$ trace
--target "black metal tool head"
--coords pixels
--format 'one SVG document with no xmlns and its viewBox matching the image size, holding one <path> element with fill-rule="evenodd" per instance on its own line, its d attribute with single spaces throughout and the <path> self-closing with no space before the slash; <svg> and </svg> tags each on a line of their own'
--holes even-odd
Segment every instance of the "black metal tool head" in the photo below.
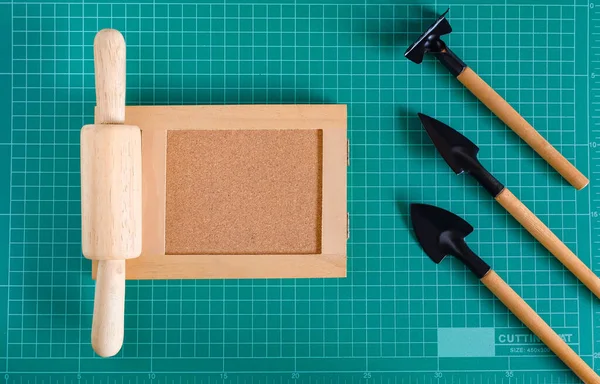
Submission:
<svg viewBox="0 0 600 384">
<path fill-rule="evenodd" d="M 445 42 L 441 40 L 441 36 L 451 33 L 452 29 L 448 21 L 445 17 L 449 10 L 448 8 L 434 23 L 430 25 L 428 29 L 411 45 L 406 50 L 404 56 L 415 63 L 420 64 L 423 60 L 425 54 L 430 53 L 434 54 L 439 61 L 456 77 L 466 68 L 466 64 L 455 55 L 447 46 Z"/>
<path fill-rule="evenodd" d="M 478 147 L 466 137 L 442 122 L 424 114 L 418 113 L 420 120 L 428 135 L 439 152 L 444 159 L 456 174 L 460 174 L 464 172 L 469 172 L 473 166 L 471 159 L 476 159 L 479 151 Z"/>
<path fill-rule="evenodd" d="M 460 217 L 444 209 L 432 205 L 412 203 L 410 209 L 411 220 L 415 234 L 420 244 L 427 255 L 436 263 L 440 263 L 444 257 L 451 253 L 451 249 L 447 242 L 448 238 L 459 239 L 463 239 L 473 232 L 473 227 L 467 222 Z"/>
<path fill-rule="evenodd" d="M 491 269 L 484 261 L 471 251 L 464 241 L 465 237 L 473 232 L 473 227 L 466 221 L 453 213 L 433 205 L 413 203 L 411 205 L 410 214 L 414 232 L 419 243 L 425 252 L 435 263 L 439 263 L 448 255 L 452 255 L 460 259 L 470 270 L 476 274 L 478 278 L 482 278 Z"/>
<path fill-rule="evenodd" d="M 419 65 L 422 61 L 425 54 L 431 52 L 442 52 L 446 47 L 445 43 L 441 40 L 441 36 L 451 33 L 452 29 L 448 21 L 445 16 L 449 10 L 448 8 L 434 23 L 430 25 L 428 29 L 405 51 L 405 57 Z"/>
<path fill-rule="evenodd" d="M 470 174 L 482 184 L 494 198 L 504 187 L 501 183 L 490 174 L 481 164 L 477 158 L 479 152 L 479 148 L 465 136 L 442 122 L 424 114 L 418 113 L 423 126 L 437 149 L 447 163 L 456 174 L 460 174 L 466 172 Z"/>
</svg>

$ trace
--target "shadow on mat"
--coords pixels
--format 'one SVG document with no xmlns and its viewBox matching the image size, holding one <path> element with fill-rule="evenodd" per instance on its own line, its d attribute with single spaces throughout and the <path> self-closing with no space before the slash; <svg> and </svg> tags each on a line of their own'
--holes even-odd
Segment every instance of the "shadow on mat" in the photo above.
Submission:
<svg viewBox="0 0 600 384">
<path fill-rule="evenodd" d="M 362 21 L 361 27 L 355 32 L 363 32 L 365 37 L 365 45 L 381 48 L 383 53 L 388 54 L 404 54 L 405 50 L 436 20 L 443 11 L 437 12 L 428 6 L 416 5 L 394 5 L 392 14 L 386 15 L 379 14 L 380 9 L 378 5 L 368 5 L 366 17 Z M 376 8 L 378 9 L 369 9 L 370 7 Z"/>
<path fill-rule="evenodd" d="M 215 105 L 256 104 L 330 104 L 336 102 L 324 97 L 321 91 L 304 88 L 297 89 L 297 84 L 274 83 L 270 80 L 268 88 L 217 88 L 209 89 L 208 85 L 204 88 L 200 88 L 191 92 L 187 89 L 158 89 L 132 96 L 128 101 L 128 105 Z M 174 93 L 178 97 L 173 97 Z"/>
<path fill-rule="evenodd" d="M 430 139 L 422 125 L 417 113 L 421 112 L 402 104 L 398 106 L 398 112 L 396 120 L 396 125 L 399 132 L 404 132 L 406 135 L 406 142 L 408 150 L 413 157 L 417 159 L 428 158 L 433 158 L 437 156 L 437 153 Z"/>
</svg>

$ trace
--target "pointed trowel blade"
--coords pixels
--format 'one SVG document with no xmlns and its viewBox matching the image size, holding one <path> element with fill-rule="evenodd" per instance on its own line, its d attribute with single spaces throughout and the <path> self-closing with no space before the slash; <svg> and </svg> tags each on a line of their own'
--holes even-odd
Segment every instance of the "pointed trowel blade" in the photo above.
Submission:
<svg viewBox="0 0 600 384">
<path fill-rule="evenodd" d="M 420 113 L 418 114 L 423 126 L 437 149 L 448 164 L 457 175 L 463 172 L 470 172 L 476 158 L 479 151 L 478 147 L 466 137 L 444 123 L 429 116 Z"/>
<path fill-rule="evenodd" d="M 477 159 L 479 148 L 465 136 L 440 121 L 420 113 L 418 115 L 424 127 L 436 148 L 447 163 L 456 174 L 460 174 L 466 172 L 476 179 L 494 198 L 504 189 L 503 185 L 489 173 Z"/>
</svg>

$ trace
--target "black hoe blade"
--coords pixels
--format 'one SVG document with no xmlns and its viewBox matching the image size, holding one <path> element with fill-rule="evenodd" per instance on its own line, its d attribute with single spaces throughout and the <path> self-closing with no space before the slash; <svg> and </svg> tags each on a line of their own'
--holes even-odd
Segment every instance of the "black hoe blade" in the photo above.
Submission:
<svg viewBox="0 0 600 384">
<path fill-rule="evenodd" d="M 432 205 L 412 203 L 410 211 L 411 219 L 414 231 L 418 241 L 426 254 L 436 263 L 440 263 L 446 255 L 453 255 L 458 258 L 477 275 L 478 278 L 482 278 L 489 271 L 490 267 L 480 258 L 471 251 L 463 239 L 473 232 L 473 227 L 467 222 L 460 217 L 448 211 Z"/>
<path fill-rule="evenodd" d="M 487 171 L 477 159 L 479 148 L 465 136 L 442 122 L 426 115 L 419 113 L 418 115 L 428 135 L 443 158 L 456 174 L 460 174 L 464 172 L 468 173 L 474 177 L 494 197 L 504 189 L 504 186 Z"/>
<path fill-rule="evenodd" d="M 441 39 L 441 36 L 451 33 L 452 29 L 445 15 L 449 12 L 449 8 L 412 44 L 406 50 L 404 56 L 408 59 L 418 64 L 422 63 L 425 54 L 430 53 L 434 55 L 454 76 L 458 76 L 467 67 L 465 63 L 453 53 Z"/>
<path fill-rule="evenodd" d="M 429 52 L 440 52 L 445 48 L 445 44 L 440 39 L 441 36 L 451 33 L 452 29 L 448 21 L 445 17 L 449 10 L 448 8 L 443 14 L 439 16 L 437 20 L 432 24 L 428 28 L 412 45 L 408 47 L 404 54 L 406 58 L 418 64 L 422 62 L 424 55 Z"/>
</svg>

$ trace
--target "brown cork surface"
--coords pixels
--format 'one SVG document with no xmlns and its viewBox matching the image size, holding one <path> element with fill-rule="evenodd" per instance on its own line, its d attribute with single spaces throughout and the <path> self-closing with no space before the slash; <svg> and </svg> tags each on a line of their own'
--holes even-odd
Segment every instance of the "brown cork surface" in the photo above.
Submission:
<svg viewBox="0 0 600 384">
<path fill-rule="evenodd" d="M 167 132 L 166 184 L 166 254 L 319 254 L 321 246 L 322 130 L 185 130 Z"/>
</svg>

